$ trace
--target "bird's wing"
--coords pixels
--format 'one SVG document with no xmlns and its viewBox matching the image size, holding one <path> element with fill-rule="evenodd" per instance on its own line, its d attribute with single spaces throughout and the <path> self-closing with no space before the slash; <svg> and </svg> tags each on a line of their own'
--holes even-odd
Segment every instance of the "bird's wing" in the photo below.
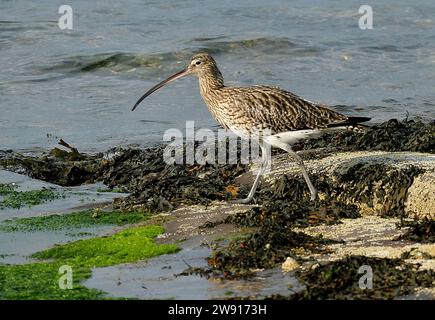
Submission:
<svg viewBox="0 0 435 320">
<path fill-rule="evenodd" d="M 275 132 L 320 128 L 325 128 L 334 123 L 344 122 L 349 118 L 341 114 L 326 107 L 315 104 L 304 99 L 290 92 L 281 89 L 277 87 L 265 86 L 253 86 L 255 87 L 235 88 L 229 98 L 236 109 L 234 112 L 239 112 L 241 118 L 252 123 L 258 128 L 268 128 Z"/>
</svg>

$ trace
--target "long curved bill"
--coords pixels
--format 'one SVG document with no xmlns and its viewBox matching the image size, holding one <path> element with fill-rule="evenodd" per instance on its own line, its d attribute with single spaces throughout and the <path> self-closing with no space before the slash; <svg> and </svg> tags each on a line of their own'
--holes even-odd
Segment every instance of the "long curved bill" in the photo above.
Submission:
<svg viewBox="0 0 435 320">
<path fill-rule="evenodd" d="M 133 112 L 137 107 L 145 98 L 165 85 L 171 82 L 188 74 L 189 74 L 189 72 L 188 68 L 186 68 L 181 71 L 171 76 L 165 80 L 159 83 L 153 87 L 148 91 L 137 101 L 132 109 Z"/>
</svg>

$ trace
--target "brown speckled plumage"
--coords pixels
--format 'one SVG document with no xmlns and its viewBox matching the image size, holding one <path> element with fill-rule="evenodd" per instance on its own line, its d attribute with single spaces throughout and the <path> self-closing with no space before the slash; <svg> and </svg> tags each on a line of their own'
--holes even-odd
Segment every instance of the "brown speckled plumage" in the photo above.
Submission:
<svg viewBox="0 0 435 320">
<path fill-rule="evenodd" d="M 325 128 L 329 125 L 336 123 L 346 122 L 349 118 L 328 108 L 327 108 L 303 99 L 292 93 L 276 87 L 270 86 L 228 87 L 224 85 L 223 78 L 213 58 L 207 54 L 198 54 L 192 58 L 192 61 L 201 61 L 202 69 L 198 73 L 201 95 L 213 116 L 223 127 L 249 134 L 254 130 L 269 129 L 274 133 L 304 129 Z"/>
</svg>

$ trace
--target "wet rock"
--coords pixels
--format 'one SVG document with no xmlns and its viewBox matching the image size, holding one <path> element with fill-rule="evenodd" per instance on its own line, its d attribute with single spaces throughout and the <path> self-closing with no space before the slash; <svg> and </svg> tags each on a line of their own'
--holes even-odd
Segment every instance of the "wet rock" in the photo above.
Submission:
<svg viewBox="0 0 435 320">
<path fill-rule="evenodd" d="M 193 237 L 198 235 L 202 235 L 204 239 L 208 239 L 212 235 L 223 237 L 234 232 L 240 232 L 240 228 L 236 225 L 223 222 L 228 217 L 244 212 L 249 209 L 252 205 L 234 205 L 223 202 L 219 202 L 208 206 L 197 205 L 180 207 L 169 212 L 160 214 L 156 217 L 161 216 L 170 220 L 165 223 L 165 234 L 159 237 L 159 241 L 166 242 L 171 242 L 178 241 Z"/>
<path fill-rule="evenodd" d="M 85 183 L 90 183 L 96 181 L 95 177 L 100 171 L 103 164 L 101 161 L 103 154 L 90 155 L 80 154 L 75 151 L 67 151 L 55 148 L 48 153 L 40 155 L 29 155 L 17 153 L 0 153 L 0 167 L 8 170 L 27 175 L 33 178 L 57 184 L 63 186 L 76 186 Z"/>
<path fill-rule="evenodd" d="M 399 168 L 383 163 L 381 157 L 377 163 L 355 162 L 349 164 L 345 164 L 334 171 L 334 180 L 328 187 L 329 195 L 334 194 L 337 199 L 343 199 L 354 203 L 358 203 L 368 211 L 372 211 L 381 215 L 395 216 L 404 214 L 405 204 L 408 190 L 412 184 L 415 177 L 422 173 L 423 169 L 416 165 L 403 166 Z"/>
<path fill-rule="evenodd" d="M 402 259 L 408 260 L 410 259 L 422 261 L 426 261 L 435 258 L 435 247 L 425 247 L 421 248 L 412 248 L 411 250 L 404 252 L 401 256 Z M 402 239 L 397 239 L 400 240 Z"/>
<path fill-rule="evenodd" d="M 416 288 L 413 293 L 408 295 L 402 296 L 395 298 L 397 300 L 435 300 L 435 288 Z"/>
</svg>

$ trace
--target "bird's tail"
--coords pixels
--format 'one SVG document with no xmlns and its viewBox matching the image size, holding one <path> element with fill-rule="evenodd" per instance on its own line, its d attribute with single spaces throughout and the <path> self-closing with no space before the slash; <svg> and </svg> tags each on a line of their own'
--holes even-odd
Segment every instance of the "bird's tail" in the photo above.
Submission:
<svg viewBox="0 0 435 320">
<path fill-rule="evenodd" d="M 366 122 L 371 120 L 371 118 L 367 117 L 348 117 L 347 120 L 349 123 L 358 124 L 362 122 Z"/>
<path fill-rule="evenodd" d="M 333 128 L 344 127 L 349 130 L 354 131 L 360 131 L 367 127 L 369 127 L 360 123 L 362 122 L 366 122 L 372 119 L 368 117 L 347 117 L 347 119 L 343 121 L 335 123 L 330 124 L 329 123 L 328 128 Z"/>
</svg>

